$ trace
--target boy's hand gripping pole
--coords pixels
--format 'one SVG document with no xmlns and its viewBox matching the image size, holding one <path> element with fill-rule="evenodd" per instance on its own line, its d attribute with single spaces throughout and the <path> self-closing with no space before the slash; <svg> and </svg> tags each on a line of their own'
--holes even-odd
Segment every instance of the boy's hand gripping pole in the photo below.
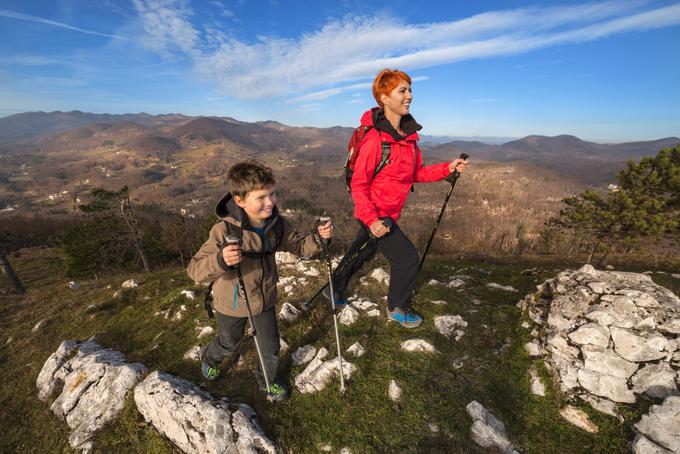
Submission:
<svg viewBox="0 0 680 454">
<path fill-rule="evenodd" d="M 455 185 L 460 174 L 459 170 L 455 170 L 445 179 L 451 183 L 451 185 L 448 194 L 445 200 L 430 237 L 420 262 L 418 270 L 420 271 L 430 247 L 433 240 L 439 227 L 441 221 L 443 217 L 446 207 L 451 196 Z M 465 153 L 461 153 L 460 159 L 467 160 L 469 157 L 469 155 Z"/>
<path fill-rule="evenodd" d="M 344 374 L 342 358 L 342 353 L 340 341 L 337 314 L 337 310 L 335 304 L 335 298 L 333 284 L 333 275 L 329 247 L 330 239 L 322 238 L 322 242 L 324 246 L 327 264 L 329 281 L 328 285 L 330 294 L 331 308 L 333 316 L 336 341 L 338 357 L 340 378 L 340 393 L 343 395 L 346 389 L 344 381 Z M 318 218 L 316 225 L 317 226 L 325 224 L 331 220 L 331 218 L 326 216 Z"/>
<path fill-rule="evenodd" d="M 270 391 L 270 382 L 262 354 L 257 335 L 257 330 L 254 321 L 252 312 L 246 290 L 240 265 L 240 263 L 234 265 L 237 271 L 238 283 L 242 292 L 247 310 L 248 314 L 248 318 L 253 332 L 253 336 L 256 349 L 261 369 L 264 377 L 267 395 Z M 227 238 L 227 245 L 241 245 L 241 239 L 233 235 L 229 235 Z"/>
</svg>

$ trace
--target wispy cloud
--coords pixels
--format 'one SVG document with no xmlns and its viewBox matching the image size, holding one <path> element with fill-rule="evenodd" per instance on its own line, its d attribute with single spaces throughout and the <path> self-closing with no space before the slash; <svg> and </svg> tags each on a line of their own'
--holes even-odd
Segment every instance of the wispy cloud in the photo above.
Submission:
<svg viewBox="0 0 680 454">
<path fill-rule="evenodd" d="M 37 55 L 14 55 L 12 56 L 0 57 L 0 66 L 35 66 L 58 65 L 64 64 L 63 60 Z"/>
<path fill-rule="evenodd" d="M 0 10 L 0 16 L 20 20 L 27 21 L 49 25 L 75 31 L 86 34 L 122 40 L 126 40 L 128 38 L 117 35 L 108 34 L 76 27 L 71 25 L 32 15 L 5 10 Z"/>
<path fill-rule="evenodd" d="M 353 16 L 330 20 L 317 31 L 304 34 L 294 40 L 260 35 L 254 43 L 226 36 L 218 43 L 210 42 L 191 21 L 193 13 L 184 0 L 132 0 L 142 20 L 146 36 L 141 39 L 145 46 L 166 55 L 177 53 L 189 58 L 198 73 L 218 86 L 222 94 L 242 99 L 277 97 L 296 95 L 291 102 L 318 101 L 348 91 L 367 88 L 367 84 L 359 81 L 369 80 L 383 67 L 398 67 L 409 71 L 468 60 L 526 53 L 547 47 L 592 41 L 616 34 L 680 25 L 680 3 L 653 9 L 644 1 L 615 1 L 593 2 L 557 7 L 535 7 L 487 12 L 456 21 L 420 24 L 409 24 L 388 15 L 376 15 L 369 17 Z"/>
</svg>

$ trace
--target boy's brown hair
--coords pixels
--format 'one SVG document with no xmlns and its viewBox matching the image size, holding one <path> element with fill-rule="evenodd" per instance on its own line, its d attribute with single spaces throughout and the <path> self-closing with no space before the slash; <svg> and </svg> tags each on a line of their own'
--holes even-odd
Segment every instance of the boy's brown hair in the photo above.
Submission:
<svg viewBox="0 0 680 454">
<path fill-rule="evenodd" d="M 272 169 L 256 161 L 245 161 L 234 164 L 229 170 L 227 176 L 227 181 L 230 192 L 234 195 L 244 198 L 249 192 L 266 188 L 272 186 L 276 183 L 273 174 Z"/>
</svg>

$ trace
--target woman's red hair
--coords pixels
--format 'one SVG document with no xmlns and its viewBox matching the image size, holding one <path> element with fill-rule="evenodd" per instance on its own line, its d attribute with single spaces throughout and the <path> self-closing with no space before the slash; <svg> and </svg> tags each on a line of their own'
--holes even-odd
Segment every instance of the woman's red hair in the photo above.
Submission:
<svg viewBox="0 0 680 454">
<path fill-rule="evenodd" d="M 384 107 L 380 99 L 382 95 L 388 95 L 398 86 L 401 81 L 405 81 L 411 85 L 411 79 L 409 75 L 399 70 L 385 69 L 379 72 L 374 80 L 372 89 L 374 98 L 380 107 Z"/>
</svg>

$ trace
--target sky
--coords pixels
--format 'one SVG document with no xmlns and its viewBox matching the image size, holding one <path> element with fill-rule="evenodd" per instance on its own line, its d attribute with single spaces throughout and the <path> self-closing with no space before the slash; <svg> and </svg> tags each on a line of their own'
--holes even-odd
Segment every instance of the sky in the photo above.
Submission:
<svg viewBox="0 0 680 454">
<path fill-rule="evenodd" d="M 96 113 L 175 113 L 231 117 L 244 121 L 274 120 L 294 126 L 357 126 L 362 112 L 376 105 L 370 89 L 374 76 L 383 68 L 404 69 L 413 79 L 412 115 L 424 126 L 422 134 L 462 137 L 521 137 L 532 134 L 550 135 L 569 134 L 600 142 L 620 142 L 680 136 L 680 2 L 635 0 L 579 2 L 497 1 L 392 1 L 179 0 L 0 0 L 0 117 L 27 111 L 79 110 Z"/>
</svg>

